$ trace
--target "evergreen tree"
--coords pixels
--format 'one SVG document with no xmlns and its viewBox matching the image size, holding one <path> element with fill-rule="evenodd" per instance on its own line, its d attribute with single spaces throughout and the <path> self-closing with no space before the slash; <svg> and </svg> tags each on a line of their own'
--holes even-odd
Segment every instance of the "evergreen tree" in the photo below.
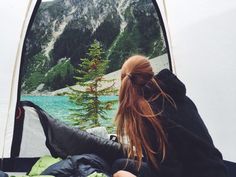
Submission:
<svg viewBox="0 0 236 177">
<path fill-rule="evenodd" d="M 77 79 L 76 87 L 70 87 L 71 91 L 72 92 L 68 93 L 70 101 L 71 101 L 77 105 L 77 109 L 72 109 L 72 112 L 70 116 L 74 125 L 78 125 L 82 128 L 90 128 L 98 126 L 101 126 L 101 120 L 107 120 L 111 118 L 107 116 L 107 111 L 113 109 L 113 105 L 117 102 L 117 99 L 110 99 L 108 100 L 100 99 L 104 96 L 114 95 L 117 94 L 117 90 L 114 86 L 115 83 L 114 80 L 109 80 L 104 78 L 104 74 L 106 73 L 107 68 L 109 64 L 109 60 L 104 57 L 104 53 L 100 43 L 95 40 L 91 45 L 87 52 L 88 57 L 80 60 L 83 61 L 76 70 L 79 76 L 75 77 L 76 81 Z"/>
</svg>

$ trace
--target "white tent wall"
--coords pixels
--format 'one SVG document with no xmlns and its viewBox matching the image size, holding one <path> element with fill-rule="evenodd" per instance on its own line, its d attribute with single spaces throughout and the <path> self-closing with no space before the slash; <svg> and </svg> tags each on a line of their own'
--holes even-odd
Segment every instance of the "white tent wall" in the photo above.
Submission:
<svg viewBox="0 0 236 177">
<path fill-rule="evenodd" d="M 236 60 L 234 59 L 236 55 L 236 25 L 233 23 L 236 18 L 236 0 L 230 0 L 225 1 L 220 0 L 157 0 L 159 6 L 161 11 L 167 32 L 172 60 L 172 66 L 181 80 L 186 84 L 187 90 L 187 94 L 193 99 L 197 106 L 202 117 L 207 125 L 216 145 L 221 151 L 226 160 L 236 161 L 236 144 L 233 137 L 236 133 L 234 116 L 236 103 L 236 83 L 234 78 L 236 75 Z M 15 108 L 17 96 L 18 78 L 22 47 L 25 34 L 36 0 L 29 0 L 25 1 L 13 0 L 7 1 L 1 0 L 0 13 L 1 20 L 0 47 L 0 125 L 0 157 L 9 157 L 12 139 L 14 120 Z"/>
<path fill-rule="evenodd" d="M 167 33 L 170 44 L 171 55 L 175 65 L 176 73 L 181 80 L 186 84 L 187 93 L 193 100 L 196 104 L 203 119 L 207 126 L 217 148 L 222 152 L 224 159 L 236 162 L 236 142 L 234 136 L 236 133 L 235 122 L 236 92 L 236 47 L 235 43 L 236 39 L 236 26 L 234 22 L 236 18 L 236 0 L 230 0 L 225 1 L 221 0 L 173 0 L 157 0 L 168 32 Z"/>
<path fill-rule="evenodd" d="M 0 47 L 0 97 L 0 157 L 10 157 L 11 144 L 12 140 L 13 129 L 14 123 L 15 109 L 17 98 L 18 83 L 19 73 L 21 54 L 23 42 L 29 21 L 37 0 L 28 0 L 24 1 L 14 0 L 7 1 L 5 0 L 1 0 L 0 13 L 1 20 Z"/>
</svg>

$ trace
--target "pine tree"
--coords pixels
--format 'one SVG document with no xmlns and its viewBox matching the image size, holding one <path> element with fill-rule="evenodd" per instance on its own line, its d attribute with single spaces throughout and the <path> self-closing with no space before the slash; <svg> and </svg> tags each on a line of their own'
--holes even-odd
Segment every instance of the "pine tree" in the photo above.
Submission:
<svg viewBox="0 0 236 177">
<path fill-rule="evenodd" d="M 80 60 L 83 61 L 76 70 L 79 76 L 75 77 L 76 81 L 77 79 L 76 87 L 70 87 L 71 91 L 72 92 L 68 93 L 70 101 L 76 104 L 78 108 L 70 110 L 73 112 L 69 115 L 74 125 L 79 125 L 82 129 L 95 127 L 97 126 L 101 126 L 101 120 L 107 120 L 111 118 L 107 114 L 107 110 L 112 110 L 115 103 L 117 103 L 117 99 L 104 100 L 100 97 L 106 96 L 113 95 L 117 94 L 117 90 L 114 86 L 116 80 L 109 80 L 104 78 L 104 74 L 105 74 L 109 64 L 109 60 L 104 57 L 104 53 L 100 43 L 95 40 L 91 45 L 87 52 L 88 57 Z"/>
</svg>

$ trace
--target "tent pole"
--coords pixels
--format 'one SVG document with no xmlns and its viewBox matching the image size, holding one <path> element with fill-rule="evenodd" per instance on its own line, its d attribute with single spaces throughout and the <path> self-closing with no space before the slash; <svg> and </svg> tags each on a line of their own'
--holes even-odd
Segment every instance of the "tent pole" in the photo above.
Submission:
<svg viewBox="0 0 236 177">
<path fill-rule="evenodd" d="M 7 133 L 7 129 L 9 122 L 9 118 L 11 114 L 12 103 L 15 86 L 15 84 L 19 84 L 14 82 L 17 73 L 16 72 L 18 71 L 17 67 L 19 64 L 19 60 L 21 56 L 21 52 L 23 44 L 24 37 L 25 31 L 25 27 L 27 23 L 27 21 L 26 20 L 29 14 L 30 8 L 32 5 L 32 1 L 34 0 L 30 0 L 28 3 L 27 8 L 24 19 L 23 24 L 21 28 L 20 39 L 18 45 L 17 51 L 15 59 L 13 75 L 11 82 L 11 84 L 10 99 L 9 97 L 10 102 L 8 106 L 7 116 L 6 125 L 5 123 L 5 128 L 4 137 L 6 137 Z M 1 170 L 3 167 L 3 162 L 5 150 L 5 139 L 3 142 L 3 150 L 1 156 Z"/>
</svg>

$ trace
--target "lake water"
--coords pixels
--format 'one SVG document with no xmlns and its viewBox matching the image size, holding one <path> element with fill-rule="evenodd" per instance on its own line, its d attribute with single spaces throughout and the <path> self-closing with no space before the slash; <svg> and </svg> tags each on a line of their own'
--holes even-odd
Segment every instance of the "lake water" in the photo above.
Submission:
<svg viewBox="0 0 236 177">
<path fill-rule="evenodd" d="M 55 118 L 67 122 L 69 116 L 71 111 L 69 110 L 77 107 L 78 106 L 71 102 L 70 102 L 68 97 L 66 96 L 22 96 L 21 99 L 21 101 L 26 101 L 24 100 L 30 101 L 37 105 L 47 112 L 48 113 Z M 107 112 L 108 115 L 111 119 L 112 122 L 117 110 L 117 105 L 118 104 L 114 105 L 114 110 L 108 111 Z M 101 100 L 111 100 L 118 99 L 118 97 L 116 96 L 104 96 L 99 99 Z"/>
</svg>

